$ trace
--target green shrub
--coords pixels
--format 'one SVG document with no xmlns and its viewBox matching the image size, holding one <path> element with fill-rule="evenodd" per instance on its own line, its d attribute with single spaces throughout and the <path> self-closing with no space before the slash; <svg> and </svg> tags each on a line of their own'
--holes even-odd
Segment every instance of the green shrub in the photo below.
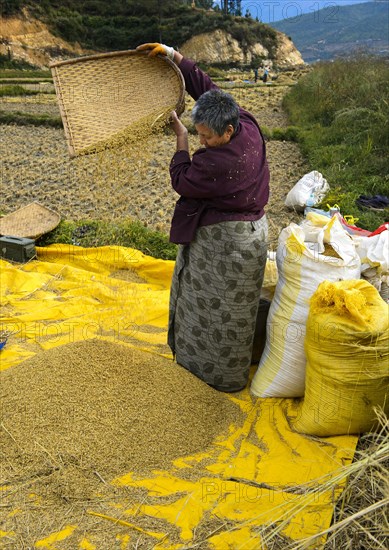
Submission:
<svg viewBox="0 0 389 550">
<path fill-rule="evenodd" d="M 350 60 L 340 60 L 315 65 L 314 70 L 304 76 L 299 82 L 294 91 L 287 96 L 284 101 L 285 107 L 289 110 L 292 121 L 296 119 L 308 123 L 318 122 L 324 126 L 332 124 L 336 114 L 339 110 L 358 107 L 363 107 L 374 110 L 380 109 L 383 100 L 388 97 L 387 83 L 389 75 L 389 67 L 384 59 L 365 57 L 360 57 Z"/>
<path fill-rule="evenodd" d="M 29 90 L 20 85 L 16 84 L 17 85 L 8 85 L 0 86 L 0 97 L 10 96 L 9 97 L 21 96 L 36 95 L 40 93 L 38 90 Z"/>
<path fill-rule="evenodd" d="M 0 55 L 0 78 L 5 79 L 9 78 L 10 79 L 18 78 L 23 79 L 35 79 L 39 78 L 48 79 L 52 80 L 51 76 L 51 72 L 48 70 L 40 70 L 35 68 L 31 65 L 27 63 L 18 62 L 14 60 L 10 62 L 9 66 L 2 63 L 2 57 L 5 57 Z"/>
<path fill-rule="evenodd" d="M 23 4 L 23 0 L 2 0 L 1 3 L 1 15 L 4 17 L 8 17 L 14 15 L 19 12 Z"/>
<path fill-rule="evenodd" d="M 52 127 L 59 128 L 63 127 L 62 121 L 60 117 L 53 117 L 49 115 L 39 115 L 17 111 L 7 112 L 0 110 L 0 123 L 3 124 L 29 125 L 40 126 L 48 126 Z"/>
<path fill-rule="evenodd" d="M 5 69 L 8 71 L 13 70 L 17 71 L 36 70 L 35 66 L 25 61 L 21 60 L 16 60 L 12 58 L 11 50 L 8 55 L 0 54 L 0 69 Z"/>
<path fill-rule="evenodd" d="M 51 244 L 73 244 L 85 247 L 116 245 L 134 248 L 156 258 L 171 260 L 175 260 L 177 250 L 177 246 L 169 241 L 167 236 L 162 233 L 148 229 L 139 221 L 132 222 L 132 221 L 117 223 L 85 220 L 77 222 L 65 221 L 61 221 L 58 227 L 49 233 L 41 237 L 37 243 L 38 246 L 47 246 Z"/>
<path fill-rule="evenodd" d="M 299 129 L 295 126 L 289 126 L 285 128 L 273 128 L 272 131 L 271 139 L 276 140 L 290 141 L 295 142 L 299 141 Z"/>
<path fill-rule="evenodd" d="M 268 128 L 267 126 L 261 125 L 261 130 L 265 138 L 269 140 L 290 141 L 294 142 L 298 142 L 300 138 L 300 130 L 295 126 L 289 126 L 285 128 L 277 128 L 279 127 Z"/>
</svg>

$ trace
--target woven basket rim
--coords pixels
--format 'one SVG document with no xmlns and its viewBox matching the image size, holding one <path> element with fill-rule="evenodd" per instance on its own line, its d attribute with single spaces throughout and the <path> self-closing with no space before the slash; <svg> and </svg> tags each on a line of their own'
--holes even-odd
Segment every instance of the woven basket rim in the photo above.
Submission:
<svg viewBox="0 0 389 550">
<path fill-rule="evenodd" d="M 79 139 L 75 139 L 74 131 L 80 138 L 80 127 L 74 125 L 75 115 L 75 103 L 72 104 L 72 112 L 68 111 L 69 102 L 62 93 L 63 86 L 61 73 L 63 67 L 68 67 L 71 71 L 71 66 L 75 65 L 82 70 L 82 63 L 87 63 L 96 61 L 130 57 L 141 59 L 156 60 L 156 58 L 150 57 L 147 52 L 141 52 L 137 50 L 126 50 L 122 51 L 108 52 L 98 54 L 82 56 L 52 63 L 49 66 L 51 70 L 62 120 L 69 153 L 72 158 L 84 153 L 80 147 Z M 165 56 L 157 55 L 158 62 L 167 65 L 173 77 L 175 75 L 175 83 L 176 91 L 174 108 L 179 116 L 185 111 L 185 83 L 183 75 L 176 64 Z"/>
<path fill-rule="evenodd" d="M 94 60 L 104 58 L 124 56 L 134 55 L 143 56 L 147 56 L 149 57 L 146 51 L 133 50 L 122 50 L 82 56 L 54 62 L 49 64 L 49 68 L 52 68 L 68 64 L 77 63 L 84 61 Z M 178 66 L 166 56 L 158 54 L 156 57 L 164 60 L 169 64 L 174 66 L 178 71 Z"/>
<path fill-rule="evenodd" d="M 108 58 L 113 57 L 128 56 L 132 56 L 137 55 L 141 57 L 148 56 L 147 52 L 136 50 L 124 50 L 120 51 L 112 52 L 107 52 L 99 54 L 87 55 L 60 61 L 49 64 L 49 69 L 55 68 L 66 65 L 100 59 Z M 184 78 L 181 72 L 175 63 L 167 57 L 159 54 L 156 57 L 160 58 L 170 66 L 175 72 L 178 76 L 181 84 L 181 95 L 180 100 L 183 101 L 185 90 L 185 83 Z"/>
<path fill-rule="evenodd" d="M 4 236 L 10 236 L 32 238 L 36 238 L 54 229 L 61 222 L 61 217 L 59 213 L 43 205 L 37 201 L 33 201 L 27 205 L 20 208 L 0 218 L 0 234 Z M 42 217 L 37 221 L 36 216 L 38 212 L 42 215 L 46 216 L 42 221 Z"/>
</svg>

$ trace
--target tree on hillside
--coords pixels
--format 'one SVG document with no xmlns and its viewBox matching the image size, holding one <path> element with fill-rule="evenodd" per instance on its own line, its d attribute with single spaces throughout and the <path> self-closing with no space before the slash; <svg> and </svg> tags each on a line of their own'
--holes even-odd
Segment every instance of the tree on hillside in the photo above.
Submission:
<svg viewBox="0 0 389 550">
<path fill-rule="evenodd" d="M 22 1 L 20 0 L 2 0 L 0 4 L 0 15 L 6 17 L 12 15 L 17 12 L 20 11 L 22 5 Z"/>
<path fill-rule="evenodd" d="M 241 0 L 229 0 L 229 13 L 236 16 L 241 16 L 242 14 L 241 4 Z"/>
<path fill-rule="evenodd" d="M 225 14 L 229 14 L 237 16 L 241 16 L 242 15 L 242 11 L 241 0 L 221 0 L 220 5 L 221 9 Z"/>
<path fill-rule="evenodd" d="M 181 0 L 176 2 L 176 3 L 188 6 L 194 6 L 198 8 L 206 9 L 207 10 L 214 7 L 214 0 Z M 167 4 L 172 4 L 168 0 L 163 3 Z"/>
<path fill-rule="evenodd" d="M 195 4 L 197 8 L 198 7 L 209 10 L 208 9 L 212 8 L 214 3 L 213 0 L 195 0 Z"/>
</svg>

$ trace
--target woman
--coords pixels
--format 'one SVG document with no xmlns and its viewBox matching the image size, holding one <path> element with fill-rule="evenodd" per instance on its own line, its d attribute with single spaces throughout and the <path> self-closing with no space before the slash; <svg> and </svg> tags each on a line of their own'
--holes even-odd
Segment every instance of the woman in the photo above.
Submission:
<svg viewBox="0 0 389 550">
<path fill-rule="evenodd" d="M 201 147 L 190 159 L 187 130 L 173 111 L 171 126 L 177 137 L 177 147 L 170 166 L 172 186 L 179 195 L 172 221 L 170 239 L 180 245 L 173 276 L 170 300 L 168 341 L 177 362 L 204 381 L 218 390 L 228 392 L 241 391 L 246 385 L 248 380 L 254 333 L 267 252 L 267 223 L 264 210 L 269 194 L 269 176 L 264 140 L 255 118 L 237 105 L 233 98 L 221 90 L 195 64 L 170 47 L 160 44 L 144 44 L 137 49 L 149 51 L 149 55 L 165 54 L 178 65 L 183 75 L 187 92 L 197 101 L 192 111 L 192 119 L 199 136 Z"/>
</svg>

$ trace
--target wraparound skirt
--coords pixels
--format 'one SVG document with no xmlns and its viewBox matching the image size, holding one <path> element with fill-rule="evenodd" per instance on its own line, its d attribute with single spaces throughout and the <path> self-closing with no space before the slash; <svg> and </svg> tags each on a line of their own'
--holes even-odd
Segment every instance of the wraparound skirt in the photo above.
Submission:
<svg viewBox="0 0 389 550">
<path fill-rule="evenodd" d="M 257 314 L 267 255 L 267 221 L 265 215 L 260 220 L 253 222 L 240 221 L 224 222 L 199 228 L 193 241 L 188 245 L 179 245 L 170 294 L 168 343 L 178 363 L 208 384 L 221 391 L 230 392 L 241 390 L 246 386 L 248 379 Z"/>
</svg>

